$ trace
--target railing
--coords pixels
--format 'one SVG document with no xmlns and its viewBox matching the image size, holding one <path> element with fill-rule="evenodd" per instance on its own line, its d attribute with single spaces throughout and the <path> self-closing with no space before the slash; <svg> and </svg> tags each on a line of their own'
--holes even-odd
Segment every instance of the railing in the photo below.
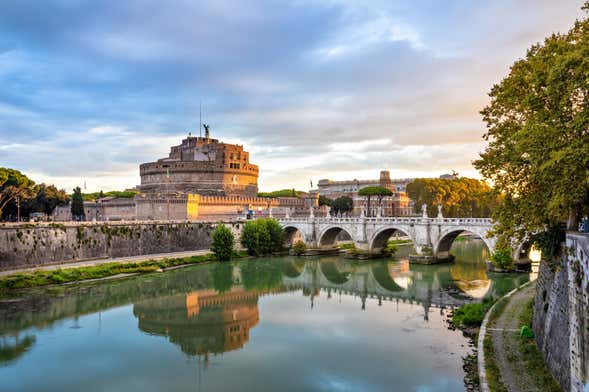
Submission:
<svg viewBox="0 0 589 392">
<path fill-rule="evenodd" d="M 489 218 L 432 218 L 410 217 L 324 217 L 296 217 L 294 218 L 279 218 L 278 220 L 285 223 L 307 223 L 311 222 L 324 223 L 340 223 L 357 224 L 366 222 L 367 223 L 387 223 L 424 224 L 422 223 L 453 225 L 492 225 L 492 220 Z"/>
</svg>

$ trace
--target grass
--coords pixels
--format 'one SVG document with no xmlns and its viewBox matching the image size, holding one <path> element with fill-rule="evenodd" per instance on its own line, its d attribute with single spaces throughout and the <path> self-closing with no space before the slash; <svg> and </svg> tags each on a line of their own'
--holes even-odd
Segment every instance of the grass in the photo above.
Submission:
<svg viewBox="0 0 589 392">
<path fill-rule="evenodd" d="M 142 274 L 155 272 L 158 270 L 183 265 L 196 264 L 218 260 L 213 254 L 201 255 L 182 258 L 174 258 L 158 260 L 151 260 L 135 263 L 108 263 L 87 267 L 79 267 L 44 271 L 42 270 L 25 273 L 19 273 L 0 278 L 0 296 L 8 293 L 12 290 L 57 284 L 61 284 L 101 278 L 122 274 Z M 245 252 L 238 252 L 234 254 L 235 258 L 245 257 Z"/>
<path fill-rule="evenodd" d="M 487 379 L 487 383 L 489 387 L 490 391 L 499 392 L 509 392 L 501 380 L 500 371 L 496 363 L 494 350 L 492 341 L 490 336 L 488 334 L 484 339 L 483 343 L 485 355 L 485 368 Z"/>
<path fill-rule="evenodd" d="M 550 373 L 546 366 L 542 355 L 533 338 L 518 336 L 517 340 L 519 352 L 527 370 L 529 372 L 535 375 L 536 382 L 542 391 L 553 392 L 557 392 L 561 390 L 557 383 Z M 526 306 L 519 316 L 519 320 L 522 326 L 531 326 L 534 302 L 533 297 L 526 305 Z"/>
<path fill-rule="evenodd" d="M 394 240 L 389 240 L 388 243 L 389 244 L 399 245 L 404 244 L 410 244 L 413 242 L 409 239 L 392 239 Z"/>
</svg>

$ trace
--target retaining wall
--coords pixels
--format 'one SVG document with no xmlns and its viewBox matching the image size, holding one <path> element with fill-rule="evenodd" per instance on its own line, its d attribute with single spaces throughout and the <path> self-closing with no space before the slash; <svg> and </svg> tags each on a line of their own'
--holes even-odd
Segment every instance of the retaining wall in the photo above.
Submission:
<svg viewBox="0 0 589 392">
<path fill-rule="evenodd" d="M 568 233 L 566 241 L 566 254 L 555 266 L 545 262 L 541 263 L 538 278 L 534 308 L 533 327 L 537 343 L 545 359 L 547 366 L 564 391 L 584 392 L 589 390 L 589 236 L 578 233 Z"/>
<path fill-rule="evenodd" d="M 37 224 L 7 225 L 0 226 L 0 270 L 4 270 L 48 264 L 93 259 L 145 255 L 161 253 L 208 249 L 211 241 L 211 234 L 217 223 L 191 222 L 150 222 L 112 223 L 100 222 L 98 223 Z M 227 223 L 238 236 L 243 224 L 237 222 Z"/>
</svg>

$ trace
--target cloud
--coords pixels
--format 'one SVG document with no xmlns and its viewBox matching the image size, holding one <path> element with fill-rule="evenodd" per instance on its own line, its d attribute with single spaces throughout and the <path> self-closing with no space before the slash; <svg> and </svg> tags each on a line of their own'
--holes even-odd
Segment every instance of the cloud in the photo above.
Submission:
<svg viewBox="0 0 589 392">
<path fill-rule="evenodd" d="M 508 66 L 532 44 L 554 31 L 565 31 L 580 14 L 581 0 L 557 4 L 550 0 L 513 2 L 505 0 L 491 2 L 384 0 L 365 2 L 334 0 L 328 2 L 256 0 L 241 2 L 222 0 L 196 2 L 180 0 L 168 5 L 154 0 L 140 2 L 46 1 L 40 4 L 9 0 L 3 2 L 0 18 L 0 165 L 14 167 L 35 177 L 70 189 L 85 179 L 90 190 L 131 187 L 138 183 L 138 164 L 166 156 L 171 145 L 178 144 L 187 131 L 198 132 L 198 107 L 202 100 L 204 121 L 212 124 L 213 136 L 245 145 L 261 169 L 260 186 L 266 190 L 287 187 L 308 188 L 309 179 L 377 177 L 379 169 L 391 169 L 393 176 L 437 175 L 452 170 L 475 176 L 471 163 L 483 146 L 481 136 L 485 129 L 478 112 L 487 102 L 486 92 L 508 72 Z"/>
</svg>

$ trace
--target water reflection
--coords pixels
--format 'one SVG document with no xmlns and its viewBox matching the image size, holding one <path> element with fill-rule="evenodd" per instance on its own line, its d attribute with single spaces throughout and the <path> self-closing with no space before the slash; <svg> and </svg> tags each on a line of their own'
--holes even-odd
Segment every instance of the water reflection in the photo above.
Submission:
<svg viewBox="0 0 589 392">
<path fill-rule="evenodd" d="M 128 359 L 110 373 L 139 362 L 147 369 L 144 356 L 126 358 L 137 348 L 130 343 L 142 337 L 158 339 L 184 356 L 197 357 L 213 372 L 207 365 L 213 356 L 249 352 L 248 362 L 235 362 L 223 357 L 223 366 L 247 366 L 255 373 L 263 366 L 272 366 L 272 372 L 283 373 L 295 350 L 301 361 L 310 361 L 301 350 L 327 350 L 320 363 L 308 362 L 309 369 L 329 367 L 331 372 L 351 371 L 333 351 L 350 349 L 357 355 L 377 361 L 390 360 L 390 354 L 379 347 L 385 343 L 389 350 L 410 350 L 410 344 L 419 345 L 427 341 L 427 350 L 434 349 L 433 356 L 415 358 L 415 365 L 431 359 L 432 377 L 440 370 L 439 354 L 449 362 L 444 364 L 444 377 L 453 377 L 449 385 L 460 385 L 460 358 L 451 358 L 450 352 L 462 343 L 462 337 L 446 330 L 443 320 L 446 309 L 484 298 L 500 296 L 528 279 L 526 275 L 486 275 L 482 243 L 458 242 L 452 251 L 456 256 L 456 263 L 432 266 L 410 265 L 401 251 L 396 260 L 357 261 L 335 257 L 315 259 L 290 257 L 241 260 L 233 263 L 211 264 L 105 283 L 29 291 L 20 298 L 0 302 L 0 364 L 0 377 L 17 380 L 20 372 L 39 372 L 48 354 L 44 351 L 51 347 L 51 355 L 64 355 L 61 350 L 78 348 L 68 355 L 99 356 L 98 343 L 103 335 L 112 353 Z M 355 371 L 360 378 L 381 367 L 368 368 L 369 359 Z M 402 379 L 414 374 L 403 369 L 403 365 L 393 361 L 391 365 Z M 100 329 L 102 317 L 127 325 Z M 421 374 L 413 381 L 405 380 L 404 388 L 413 389 L 425 377 Z M 89 335 L 88 320 L 97 318 L 99 325 L 97 332 Z M 259 355 L 275 355 L 274 362 L 262 364 Z M 113 336 L 125 336 L 118 347 L 112 347 Z M 386 384 L 389 373 L 385 372 L 374 378 Z M 216 382 L 221 390 L 227 387 L 221 374 Z M 151 343 L 151 350 L 167 353 L 164 348 Z M 85 335 L 84 340 L 71 344 L 71 338 Z M 52 346 L 50 338 L 59 340 L 62 344 Z M 251 386 L 262 390 L 266 388 L 264 383 Z M 277 347 L 285 353 L 282 357 L 276 353 Z M 71 329 L 72 321 L 80 329 Z M 127 375 L 119 374 L 122 383 Z M 439 390 L 456 390 L 449 386 Z M 407 333 L 417 334 L 410 339 Z M 407 356 L 407 351 L 396 353 Z"/>
</svg>

